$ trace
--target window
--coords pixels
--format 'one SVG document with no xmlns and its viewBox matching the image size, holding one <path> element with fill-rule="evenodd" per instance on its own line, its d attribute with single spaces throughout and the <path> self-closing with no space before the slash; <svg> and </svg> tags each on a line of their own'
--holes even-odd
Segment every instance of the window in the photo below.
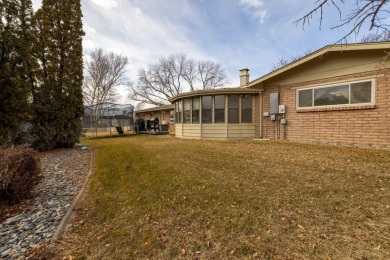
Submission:
<svg viewBox="0 0 390 260">
<path fill-rule="evenodd" d="M 371 79 L 370 81 L 354 82 L 331 86 L 319 87 L 314 88 L 297 90 L 297 104 L 299 108 L 312 107 L 326 106 L 343 105 L 358 104 L 373 103 L 373 82 Z"/>
<path fill-rule="evenodd" d="M 228 123 L 239 123 L 239 96 L 237 95 L 229 95 L 228 98 Z"/>
<path fill-rule="evenodd" d="M 191 99 L 189 98 L 185 99 L 184 100 L 184 116 L 183 123 L 190 123 L 191 117 Z"/>
<path fill-rule="evenodd" d="M 338 105 L 347 104 L 348 104 L 349 100 L 349 86 L 347 85 L 339 85 L 341 86 L 325 87 L 326 88 L 313 89 L 314 91 L 314 106 Z"/>
<path fill-rule="evenodd" d="M 351 104 L 368 103 L 372 103 L 372 81 L 365 81 L 367 82 L 362 82 L 352 83 L 351 86 L 351 93 L 350 102 Z"/>
<path fill-rule="evenodd" d="M 178 102 L 175 102 L 175 123 L 178 123 Z"/>
<path fill-rule="evenodd" d="M 194 97 L 192 100 L 192 123 L 199 123 L 199 116 L 200 102 L 200 98 L 198 97 Z"/>
<path fill-rule="evenodd" d="M 202 96 L 202 123 L 211 123 L 212 121 L 212 97 L 210 96 Z"/>
<path fill-rule="evenodd" d="M 250 95 L 243 95 L 241 99 L 241 123 L 252 123 L 252 96 Z"/>
<path fill-rule="evenodd" d="M 215 116 L 214 122 L 217 123 L 224 123 L 225 121 L 225 95 L 218 95 L 214 97 L 214 118 Z"/>
<path fill-rule="evenodd" d="M 181 123 L 182 105 L 182 101 L 179 101 L 175 103 L 175 108 L 176 116 L 175 121 L 176 119 L 176 123 Z"/>
<path fill-rule="evenodd" d="M 170 112 L 170 123 L 174 123 L 175 112 L 173 110 L 171 111 Z"/>
<path fill-rule="evenodd" d="M 299 98 L 299 107 L 311 107 L 312 105 L 312 95 L 313 97 L 312 91 L 313 93 L 312 89 L 307 89 L 303 90 L 299 90 L 298 94 Z"/>
</svg>

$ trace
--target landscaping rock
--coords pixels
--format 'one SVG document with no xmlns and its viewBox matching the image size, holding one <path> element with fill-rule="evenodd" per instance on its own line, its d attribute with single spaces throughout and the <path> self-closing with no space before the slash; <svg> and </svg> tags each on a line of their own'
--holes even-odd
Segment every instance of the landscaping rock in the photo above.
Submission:
<svg viewBox="0 0 390 260">
<path fill-rule="evenodd" d="M 37 196 L 30 200 L 29 206 L 25 209 L 23 214 L 11 217 L 0 223 L 0 257 L 3 259 L 25 259 L 28 255 L 30 249 L 35 245 L 49 242 L 57 227 L 84 183 L 89 167 L 89 162 L 90 154 L 86 151 L 82 151 L 76 149 L 66 149 L 43 153 L 40 156 L 42 167 L 42 180 L 38 185 L 36 189 Z"/>
<path fill-rule="evenodd" d="M 13 217 L 12 217 L 6 220 L 3 224 L 4 225 L 12 225 L 18 222 L 22 219 L 22 215 L 18 215 Z"/>
<path fill-rule="evenodd" d="M 1 257 L 5 257 L 8 256 L 11 251 L 11 248 L 8 249 L 4 251 L 0 254 Z"/>
</svg>

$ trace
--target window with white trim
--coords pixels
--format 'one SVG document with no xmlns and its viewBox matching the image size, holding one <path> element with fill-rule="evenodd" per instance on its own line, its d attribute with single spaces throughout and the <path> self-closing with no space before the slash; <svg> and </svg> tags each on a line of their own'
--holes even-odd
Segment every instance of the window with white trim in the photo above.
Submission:
<svg viewBox="0 0 390 260">
<path fill-rule="evenodd" d="M 366 104 L 370 104 L 374 103 L 374 80 L 367 80 L 365 81 L 353 82 L 327 86 L 315 87 L 297 90 L 297 108 L 319 107 L 328 106 L 347 105 Z"/>
</svg>

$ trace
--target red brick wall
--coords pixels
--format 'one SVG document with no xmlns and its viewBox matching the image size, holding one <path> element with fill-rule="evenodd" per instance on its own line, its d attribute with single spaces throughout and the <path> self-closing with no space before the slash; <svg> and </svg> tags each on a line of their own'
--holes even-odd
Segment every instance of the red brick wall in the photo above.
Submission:
<svg viewBox="0 0 390 260">
<path fill-rule="evenodd" d="M 292 84 L 277 86 L 265 86 L 263 112 L 270 111 L 269 104 L 270 93 L 279 92 L 280 96 L 280 104 L 286 105 L 286 112 L 287 126 L 280 125 L 280 122 L 274 122 L 267 118 L 263 117 L 263 138 L 278 139 L 278 138 L 296 141 L 313 142 L 352 144 L 382 148 L 390 148 L 390 69 L 377 71 L 362 73 Z M 296 89 L 318 84 L 322 84 L 326 85 L 332 82 L 361 79 L 365 77 L 375 79 L 375 106 L 330 108 L 328 109 L 312 109 L 312 111 L 301 112 L 296 109 Z"/>
</svg>

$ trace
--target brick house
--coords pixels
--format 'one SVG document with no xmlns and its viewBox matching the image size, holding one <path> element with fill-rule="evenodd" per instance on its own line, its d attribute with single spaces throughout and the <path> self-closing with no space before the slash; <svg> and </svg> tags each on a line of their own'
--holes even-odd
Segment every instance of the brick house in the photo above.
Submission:
<svg viewBox="0 0 390 260">
<path fill-rule="evenodd" d="M 273 139 L 285 139 L 295 141 L 352 144 L 379 147 L 390 147 L 390 60 L 389 56 L 390 48 L 390 42 L 382 42 L 380 43 L 368 43 L 327 46 L 279 69 L 252 81 L 245 83 L 245 88 L 260 90 L 261 116 L 261 127 L 259 137 Z M 280 104 L 283 111 L 278 111 Z"/>
<path fill-rule="evenodd" d="M 390 60 L 389 56 L 390 42 L 369 43 L 334 45 L 327 46 L 250 82 L 248 69 L 240 70 L 240 88 L 191 92 L 179 94 L 171 100 L 175 107 L 176 131 L 178 137 L 187 138 L 205 138 L 218 139 L 241 138 L 282 139 L 297 141 L 329 143 L 352 144 L 386 148 L 390 147 Z M 198 119 L 193 122 L 193 112 Z M 202 124 L 204 116 L 207 120 Z"/>
<path fill-rule="evenodd" d="M 173 131 L 173 124 L 174 106 L 172 105 L 163 105 L 159 106 L 135 111 L 135 115 L 136 119 L 142 119 L 146 121 L 148 120 L 152 120 L 153 121 L 155 117 L 159 117 L 159 124 L 163 126 L 168 126 L 166 127 L 170 130 L 168 131 Z"/>
</svg>

